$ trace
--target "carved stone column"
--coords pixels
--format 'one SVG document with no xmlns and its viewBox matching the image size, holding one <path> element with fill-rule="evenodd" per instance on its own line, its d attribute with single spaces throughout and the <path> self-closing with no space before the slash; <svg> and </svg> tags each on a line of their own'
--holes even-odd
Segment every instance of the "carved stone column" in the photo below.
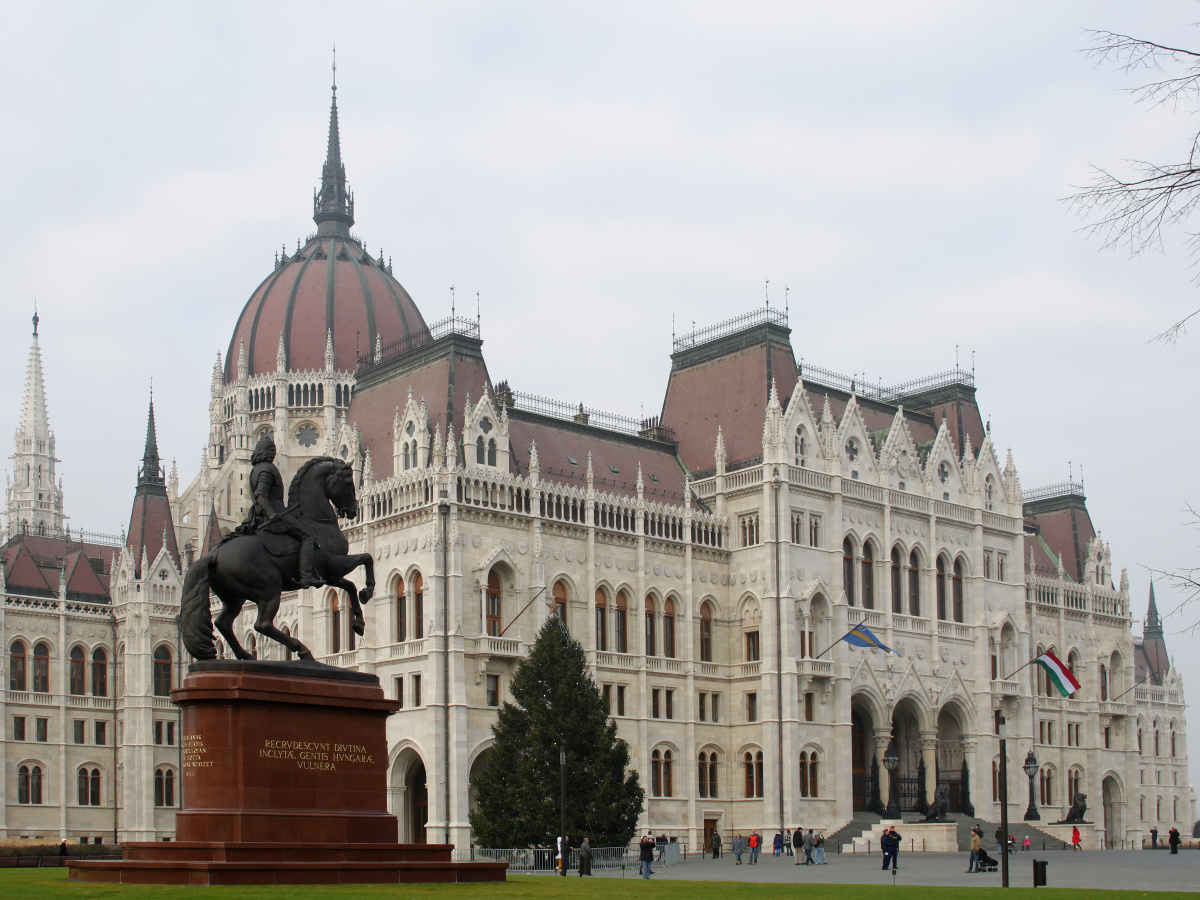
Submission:
<svg viewBox="0 0 1200 900">
<path fill-rule="evenodd" d="M 930 803 L 935 799 L 937 776 L 937 762 L 936 758 L 937 738 L 936 731 L 929 732 L 921 731 L 919 743 L 925 770 L 925 783 L 923 787 L 926 803 Z"/>
<path fill-rule="evenodd" d="M 890 779 L 891 775 L 884 764 L 884 757 L 891 739 L 890 734 L 876 731 L 874 739 L 875 745 L 875 758 L 878 764 L 879 778 L 879 793 L 882 804 L 886 807 L 891 796 L 891 791 Z"/>
</svg>

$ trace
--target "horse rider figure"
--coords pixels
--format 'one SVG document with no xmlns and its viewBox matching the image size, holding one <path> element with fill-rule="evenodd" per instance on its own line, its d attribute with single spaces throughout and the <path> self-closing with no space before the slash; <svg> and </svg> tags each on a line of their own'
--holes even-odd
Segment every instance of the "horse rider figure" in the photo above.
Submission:
<svg viewBox="0 0 1200 900">
<path fill-rule="evenodd" d="M 253 467 L 249 479 L 253 503 L 244 520 L 226 539 L 260 532 L 285 533 L 299 540 L 299 576 L 296 583 L 300 587 L 320 586 L 324 582 L 314 569 L 315 540 L 313 526 L 306 522 L 298 510 L 288 510 L 284 503 L 284 488 L 282 476 L 273 461 L 276 455 L 276 447 L 271 433 L 266 431 L 258 441 L 251 457 Z"/>
</svg>

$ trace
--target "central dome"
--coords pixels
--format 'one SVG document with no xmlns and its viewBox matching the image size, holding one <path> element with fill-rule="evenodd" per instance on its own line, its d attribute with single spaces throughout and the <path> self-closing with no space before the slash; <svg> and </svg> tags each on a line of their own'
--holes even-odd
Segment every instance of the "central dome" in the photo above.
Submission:
<svg viewBox="0 0 1200 900">
<path fill-rule="evenodd" d="M 354 197 L 346 188 L 345 169 L 341 159 L 335 84 L 331 108 L 327 156 L 323 168 L 321 188 L 314 195 L 314 218 L 319 230 L 290 257 L 285 251 L 273 271 L 256 289 L 241 312 L 226 354 L 224 378 L 229 383 L 237 378 L 239 356 L 245 354 L 248 377 L 276 372 L 281 342 L 287 371 L 324 370 L 327 336 L 332 335 L 335 371 L 354 372 L 358 356 L 370 354 L 379 343 L 385 346 L 428 330 L 425 321 L 407 291 L 394 279 L 382 256 L 373 259 L 349 230 L 353 223 Z"/>
</svg>

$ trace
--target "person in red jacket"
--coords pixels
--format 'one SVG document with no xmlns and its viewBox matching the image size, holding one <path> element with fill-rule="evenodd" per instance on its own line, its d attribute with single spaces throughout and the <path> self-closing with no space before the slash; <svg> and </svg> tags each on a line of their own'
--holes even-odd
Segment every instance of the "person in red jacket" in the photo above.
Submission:
<svg viewBox="0 0 1200 900">
<path fill-rule="evenodd" d="M 749 840 L 750 859 L 749 864 L 757 864 L 760 850 L 761 839 L 757 831 L 752 831 Z"/>
</svg>

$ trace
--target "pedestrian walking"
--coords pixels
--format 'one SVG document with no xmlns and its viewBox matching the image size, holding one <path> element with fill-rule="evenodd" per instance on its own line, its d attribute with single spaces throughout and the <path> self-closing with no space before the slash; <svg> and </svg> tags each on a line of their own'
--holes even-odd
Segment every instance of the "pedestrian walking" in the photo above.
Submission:
<svg viewBox="0 0 1200 900">
<path fill-rule="evenodd" d="M 657 850 L 657 860 L 661 862 L 665 856 L 665 849 L 668 842 L 668 837 L 664 834 L 660 834 L 656 840 Z"/>
<path fill-rule="evenodd" d="M 981 848 L 981 842 L 980 835 L 974 827 L 971 832 L 970 853 L 967 873 L 979 872 L 979 852 Z"/>
<path fill-rule="evenodd" d="M 1081 852 L 1082 850 L 1081 834 L 1077 826 L 1073 826 L 1071 839 L 1072 843 L 1072 852 Z"/>
<path fill-rule="evenodd" d="M 796 860 L 795 865 L 799 865 L 803 864 L 800 853 L 803 849 L 804 841 L 804 831 L 802 827 L 798 827 L 793 834 L 792 839 L 792 843 L 793 847 L 796 852 Z"/>
<path fill-rule="evenodd" d="M 1003 855 L 1005 851 L 1004 846 L 1004 836 L 1002 828 L 998 826 L 995 832 L 995 836 L 997 844 L 997 850 L 999 855 Z"/>
<path fill-rule="evenodd" d="M 782 833 L 777 832 L 773 839 L 773 855 L 778 858 L 782 852 L 784 842 Z"/>
<path fill-rule="evenodd" d="M 715 828 L 712 832 L 710 839 L 710 848 L 712 852 L 712 859 L 717 859 L 720 857 L 722 848 L 722 840 L 718 831 Z"/>
<path fill-rule="evenodd" d="M 897 871 L 898 850 L 902 839 L 900 834 L 896 831 L 893 825 L 881 838 L 881 847 L 883 850 L 883 864 L 882 869 L 887 870 L 890 859 L 892 869 Z"/>
<path fill-rule="evenodd" d="M 1177 828 L 1173 826 L 1169 831 L 1168 836 L 1168 841 L 1170 848 L 1170 853 L 1177 856 L 1181 840 L 1180 834 Z"/>
<path fill-rule="evenodd" d="M 589 840 L 586 836 L 582 842 L 579 849 L 579 873 L 580 877 L 592 875 L 591 868 L 592 851 L 590 845 Z"/>
<path fill-rule="evenodd" d="M 783 845 L 785 853 L 788 857 L 792 857 L 794 853 L 792 834 L 791 829 L 785 830 Z"/>
<path fill-rule="evenodd" d="M 1150 829 L 1151 843 L 1151 849 L 1157 849 L 1158 845 L 1158 831 L 1157 827 L 1153 827 Z"/>
<path fill-rule="evenodd" d="M 804 838 L 803 845 L 805 856 L 805 865 L 815 865 L 812 855 L 814 844 L 814 831 L 810 828 Z"/>
<path fill-rule="evenodd" d="M 738 832 L 734 838 L 732 846 L 736 861 L 736 865 L 742 865 L 742 855 L 745 851 L 746 847 L 746 841 Z"/>
<path fill-rule="evenodd" d="M 750 857 L 749 864 L 753 865 L 757 864 L 760 851 L 761 837 L 756 830 L 753 830 L 748 841 Z"/>
<path fill-rule="evenodd" d="M 827 860 L 824 848 L 825 840 L 821 833 L 816 833 L 813 839 L 813 844 L 818 866 L 827 864 Z"/>
<path fill-rule="evenodd" d="M 644 879 L 649 879 L 652 873 L 651 866 L 654 860 L 655 852 L 655 839 L 652 833 L 648 832 L 641 840 L 639 848 L 639 857 L 641 865 L 641 877 Z"/>
<path fill-rule="evenodd" d="M 1024 839 L 1022 843 L 1022 848 L 1023 852 L 1028 852 L 1031 848 L 1031 837 L 1027 834 Z"/>
</svg>

